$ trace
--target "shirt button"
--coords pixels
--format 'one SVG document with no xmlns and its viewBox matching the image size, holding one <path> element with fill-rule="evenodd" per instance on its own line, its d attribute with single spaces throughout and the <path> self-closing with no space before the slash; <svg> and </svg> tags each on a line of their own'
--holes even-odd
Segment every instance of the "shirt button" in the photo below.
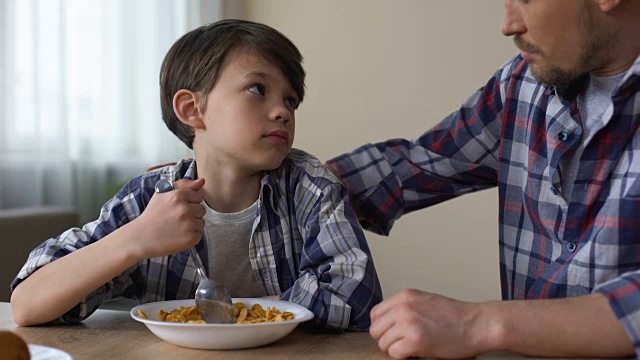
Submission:
<svg viewBox="0 0 640 360">
<path fill-rule="evenodd" d="M 566 248 L 568 252 L 572 253 L 576 250 L 577 246 L 574 242 L 569 242 L 566 244 Z"/>
<path fill-rule="evenodd" d="M 553 195 L 557 195 L 558 194 L 556 189 L 554 187 L 550 187 L 550 190 Z"/>
<path fill-rule="evenodd" d="M 569 134 L 568 130 L 565 129 L 560 132 L 559 132 L 557 136 L 559 140 L 563 142 L 568 140 L 569 136 Z"/>
</svg>

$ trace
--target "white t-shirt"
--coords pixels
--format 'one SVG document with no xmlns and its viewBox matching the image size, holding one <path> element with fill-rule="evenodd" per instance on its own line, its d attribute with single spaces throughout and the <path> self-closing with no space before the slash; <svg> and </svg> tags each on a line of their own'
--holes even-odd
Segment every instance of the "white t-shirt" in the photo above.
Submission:
<svg viewBox="0 0 640 360">
<path fill-rule="evenodd" d="M 578 146 L 567 153 L 560 160 L 560 165 L 562 180 L 562 190 L 564 197 L 570 201 L 574 183 L 577 177 L 579 161 L 585 147 L 597 132 L 604 127 L 605 117 L 612 115 L 606 113 L 612 105 L 612 98 L 613 92 L 625 73 L 612 76 L 600 77 L 590 75 L 588 86 L 579 94 L 578 101 L 578 108 L 582 124 L 582 132 Z"/>
</svg>

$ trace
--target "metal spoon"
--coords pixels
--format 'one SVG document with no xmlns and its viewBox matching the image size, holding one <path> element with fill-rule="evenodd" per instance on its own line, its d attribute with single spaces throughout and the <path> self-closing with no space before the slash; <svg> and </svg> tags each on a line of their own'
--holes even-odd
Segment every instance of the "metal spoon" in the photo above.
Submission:
<svg viewBox="0 0 640 360">
<path fill-rule="evenodd" d="M 199 285 L 196 291 L 195 296 L 196 307 L 204 320 L 208 323 L 234 323 L 232 301 L 226 288 L 217 284 L 212 280 L 208 278 L 202 265 L 198 260 L 198 255 L 194 247 L 191 247 L 190 253 L 196 265 L 197 271 L 199 275 Z"/>
<path fill-rule="evenodd" d="M 195 299 L 196 307 L 204 320 L 208 323 L 234 323 L 232 301 L 226 288 L 219 286 L 207 276 L 203 266 L 200 261 L 195 247 L 191 247 L 190 253 L 194 261 L 199 277 L 199 285 L 195 294 Z M 159 179 L 155 185 L 155 193 L 164 193 L 174 190 L 174 186 L 171 180 L 165 179 Z"/>
</svg>

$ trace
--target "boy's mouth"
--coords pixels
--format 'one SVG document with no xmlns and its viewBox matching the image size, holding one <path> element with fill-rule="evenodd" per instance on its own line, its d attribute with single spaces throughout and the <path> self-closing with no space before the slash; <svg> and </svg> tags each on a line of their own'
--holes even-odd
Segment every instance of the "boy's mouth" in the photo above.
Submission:
<svg viewBox="0 0 640 360">
<path fill-rule="evenodd" d="M 276 130 L 267 134 L 265 137 L 275 142 L 279 143 L 288 144 L 288 142 L 289 136 L 287 131 L 283 130 Z"/>
</svg>

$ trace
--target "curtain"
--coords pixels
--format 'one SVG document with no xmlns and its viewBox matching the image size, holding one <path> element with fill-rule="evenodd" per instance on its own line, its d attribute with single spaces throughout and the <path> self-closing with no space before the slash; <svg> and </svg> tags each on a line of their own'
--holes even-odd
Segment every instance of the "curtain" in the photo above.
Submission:
<svg viewBox="0 0 640 360">
<path fill-rule="evenodd" d="M 1 0 L 0 8 L 0 209 L 56 205 L 78 208 L 82 222 L 96 218 L 103 203 L 131 178 L 141 174 L 149 166 L 193 156 L 190 150 L 165 127 L 160 114 L 158 77 L 161 62 L 172 43 L 182 34 L 202 24 L 218 20 L 221 16 L 221 0 Z"/>
</svg>

